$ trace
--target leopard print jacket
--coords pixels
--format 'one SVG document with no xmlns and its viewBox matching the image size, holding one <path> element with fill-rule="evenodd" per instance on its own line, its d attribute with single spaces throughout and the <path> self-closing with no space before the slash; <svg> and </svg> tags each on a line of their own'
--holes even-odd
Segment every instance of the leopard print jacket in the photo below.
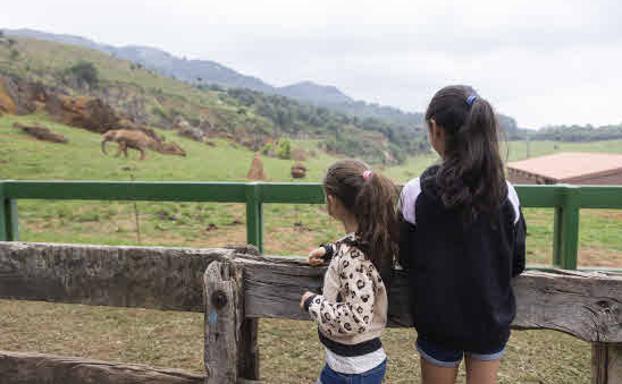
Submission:
<svg viewBox="0 0 622 384">
<path fill-rule="evenodd" d="M 317 323 L 321 334 L 334 341 L 344 344 L 357 344 L 380 336 L 386 326 L 387 296 L 385 285 L 373 264 L 357 246 L 357 241 L 354 234 L 350 234 L 331 245 L 334 250 L 334 255 L 327 269 L 324 279 L 323 294 L 312 297 L 308 304 L 308 312 Z"/>
</svg>

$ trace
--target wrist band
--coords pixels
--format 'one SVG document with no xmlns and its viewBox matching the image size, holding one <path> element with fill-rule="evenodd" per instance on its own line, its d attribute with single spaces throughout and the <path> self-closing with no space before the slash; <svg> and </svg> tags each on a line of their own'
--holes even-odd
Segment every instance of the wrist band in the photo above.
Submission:
<svg viewBox="0 0 622 384">
<path fill-rule="evenodd" d="M 319 246 L 325 250 L 325 253 L 323 257 L 322 255 L 322 259 L 326 260 L 330 260 L 333 257 L 334 253 L 334 247 L 330 244 L 322 244 Z"/>
</svg>

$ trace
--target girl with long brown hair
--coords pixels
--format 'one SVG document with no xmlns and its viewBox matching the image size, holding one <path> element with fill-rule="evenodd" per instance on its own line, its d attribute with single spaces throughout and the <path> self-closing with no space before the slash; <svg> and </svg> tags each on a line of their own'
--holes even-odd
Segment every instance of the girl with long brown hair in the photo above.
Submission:
<svg viewBox="0 0 622 384">
<path fill-rule="evenodd" d="M 421 176 L 408 182 L 402 191 L 401 206 L 400 264 L 409 271 L 413 316 L 418 334 L 417 346 L 420 356 L 423 384 L 454 384 L 461 360 L 466 360 L 467 383 L 488 384 L 496 383 L 497 370 L 510 334 L 510 325 L 515 315 L 515 303 L 511 282 L 512 278 L 524 271 L 526 228 L 517 193 L 511 184 L 505 180 L 503 163 L 499 154 L 497 122 L 492 106 L 469 86 L 448 86 L 438 91 L 431 100 L 425 116 L 431 145 L 442 158 L 441 163 L 425 170 Z"/>
<path fill-rule="evenodd" d="M 390 276 L 396 251 L 397 222 L 395 209 L 398 191 L 392 182 L 363 163 L 355 160 L 343 160 L 332 165 L 328 170 L 323 182 L 329 215 L 342 222 L 347 235 L 331 244 L 326 244 L 310 253 L 308 262 L 313 265 L 329 263 L 324 279 L 322 294 L 307 292 L 301 297 L 301 305 L 318 324 L 320 340 L 325 347 L 326 363 L 318 382 L 324 384 L 357 383 L 380 384 L 384 378 L 386 367 L 386 355 L 379 339 L 386 325 L 388 304 L 386 285 Z"/>
</svg>

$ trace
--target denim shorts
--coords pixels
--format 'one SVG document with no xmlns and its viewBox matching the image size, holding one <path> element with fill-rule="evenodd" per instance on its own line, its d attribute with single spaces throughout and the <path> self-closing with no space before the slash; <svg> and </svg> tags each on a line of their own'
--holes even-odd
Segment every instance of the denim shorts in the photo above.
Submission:
<svg viewBox="0 0 622 384">
<path fill-rule="evenodd" d="M 499 360 L 503 355 L 505 351 L 505 346 L 496 351 L 487 351 L 484 353 L 476 353 L 441 345 L 426 337 L 419 335 L 416 343 L 416 347 L 422 358 L 431 364 L 442 367 L 454 368 L 459 366 L 464 356 L 468 356 L 476 360 L 485 361 L 490 361 Z"/>
<path fill-rule="evenodd" d="M 334 371 L 326 364 L 320 375 L 320 377 L 316 384 L 381 384 L 385 375 L 387 363 L 386 360 L 378 365 L 378 366 L 360 374 L 345 374 Z"/>
</svg>

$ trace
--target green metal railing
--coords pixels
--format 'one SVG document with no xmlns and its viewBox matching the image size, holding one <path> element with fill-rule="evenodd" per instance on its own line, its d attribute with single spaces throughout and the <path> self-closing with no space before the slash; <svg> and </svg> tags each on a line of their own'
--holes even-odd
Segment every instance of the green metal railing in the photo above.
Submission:
<svg viewBox="0 0 622 384">
<path fill-rule="evenodd" d="M 0 241 L 19 240 L 17 199 L 103 200 L 134 201 L 160 201 L 246 203 L 247 242 L 263 250 L 263 204 L 324 204 L 324 195 L 320 183 L 246 183 L 224 182 L 134 182 L 78 181 L 7 181 L 0 181 Z M 576 270 L 579 238 L 579 212 L 581 208 L 622 209 L 622 186 L 586 186 L 548 185 L 546 186 L 516 186 L 523 207 L 553 208 L 555 212 L 553 256 L 552 264 L 557 267 Z"/>
</svg>

